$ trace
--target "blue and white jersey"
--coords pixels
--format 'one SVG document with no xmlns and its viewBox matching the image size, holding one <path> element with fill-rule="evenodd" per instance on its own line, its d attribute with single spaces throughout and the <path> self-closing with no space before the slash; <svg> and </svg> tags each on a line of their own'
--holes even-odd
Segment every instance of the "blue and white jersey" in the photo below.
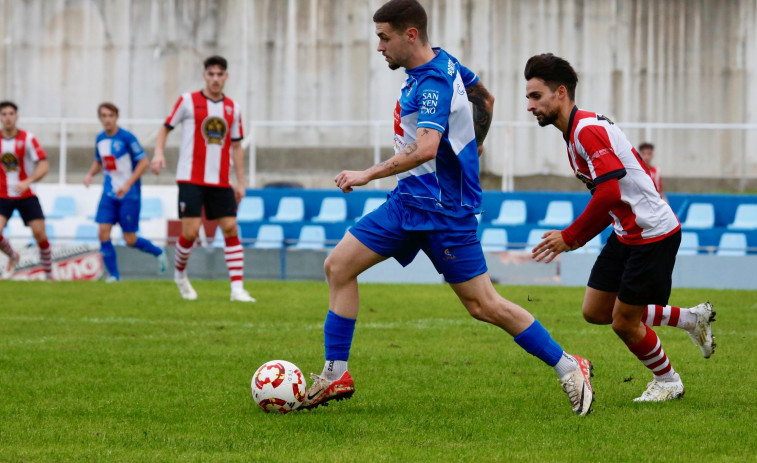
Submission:
<svg viewBox="0 0 757 463">
<path fill-rule="evenodd" d="M 479 77 L 441 49 L 435 48 L 436 57 L 426 64 L 408 70 L 394 114 L 394 149 L 397 154 L 416 140 L 417 130 L 420 126 L 443 132 L 436 158 L 410 170 L 397 175 L 398 184 L 395 190 L 405 205 L 454 217 L 460 217 L 480 212 L 482 191 L 479 179 L 479 162 L 472 115 L 467 95 L 466 88 L 478 82 Z"/>
<path fill-rule="evenodd" d="M 95 154 L 95 159 L 102 164 L 104 175 L 103 194 L 108 196 L 115 197 L 118 190 L 131 176 L 138 162 L 147 156 L 136 137 L 129 131 L 120 128 L 113 136 L 108 136 L 104 130 L 96 137 Z M 139 198 L 141 194 L 141 181 L 137 180 L 123 198 Z"/>
</svg>

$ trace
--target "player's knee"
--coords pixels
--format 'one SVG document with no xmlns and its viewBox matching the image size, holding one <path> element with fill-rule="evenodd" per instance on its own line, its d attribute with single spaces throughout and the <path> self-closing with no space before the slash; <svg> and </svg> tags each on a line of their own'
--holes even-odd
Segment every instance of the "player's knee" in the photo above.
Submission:
<svg viewBox="0 0 757 463">
<path fill-rule="evenodd" d="M 124 233 L 123 238 L 128 247 L 132 247 L 136 244 L 137 238 L 137 237 L 136 233 Z"/>
<path fill-rule="evenodd" d="M 495 318 L 493 308 L 495 307 L 496 301 L 487 299 L 483 296 L 467 299 L 462 301 L 471 316 L 477 320 L 492 323 Z"/>
<path fill-rule="evenodd" d="M 582 310 L 583 317 L 588 323 L 600 325 L 605 325 L 610 324 L 613 322 L 611 314 L 607 314 L 599 313 L 595 311 L 585 307 Z"/>
<path fill-rule="evenodd" d="M 637 328 L 637 324 L 631 321 L 624 317 L 615 316 L 617 317 L 613 317 L 612 324 L 612 329 L 617 335 L 623 339 L 633 332 Z"/>
</svg>

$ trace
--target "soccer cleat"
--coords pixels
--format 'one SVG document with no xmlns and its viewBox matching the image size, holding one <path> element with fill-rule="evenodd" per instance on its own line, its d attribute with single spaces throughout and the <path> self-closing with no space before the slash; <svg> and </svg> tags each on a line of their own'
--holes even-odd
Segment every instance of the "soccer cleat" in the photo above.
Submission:
<svg viewBox="0 0 757 463">
<path fill-rule="evenodd" d="M 107 277 L 106 277 L 104 281 L 107 283 L 114 283 L 119 282 L 119 279 L 117 277 L 110 275 Z"/>
<path fill-rule="evenodd" d="M 256 302 L 256 299 L 251 296 L 246 290 L 242 289 L 240 290 L 232 291 L 231 294 L 230 299 L 233 303 L 234 301 L 241 302 Z"/>
<path fill-rule="evenodd" d="M 174 280 L 180 292 L 182 297 L 187 300 L 196 300 L 198 296 L 196 292 L 191 285 L 187 277 L 179 278 Z"/>
<path fill-rule="evenodd" d="M 714 352 L 715 346 L 711 323 L 715 321 L 716 312 L 712 311 L 712 304 L 708 302 L 704 302 L 690 309 L 690 312 L 696 315 L 697 320 L 693 329 L 687 331 L 693 343 L 699 347 L 704 358 L 709 358 Z"/>
<path fill-rule="evenodd" d="M 14 275 L 15 271 L 20 259 L 20 255 L 18 253 L 14 253 L 14 255 L 9 258 L 7 265 L 2 275 L 2 279 L 9 279 Z"/>
<path fill-rule="evenodd" d="M 569 397 L 572 407 L 574 413 L 581 416 L 588 415 L 591 411 L 591 406 L 594 400 L 594 395 L 591 383 L 591 378 L 593 375 L 593 366 L 590 361 L 578 356 L 572 356 L 578 363 L 579 367 L 561 378 L 562 389 Z"/>
<path fill-rule="evenodd" d="M 166 270 L 167 266 L 166 249 L 162 247 L 162 251 L 160 255 L 156 256 L 156 257 L 158 264 L 158 274 L 164 274 Z"/>
<path fill-rule="evenodd" d="M 334 400 L 339 401 L 351 398 L 355 390 L 353 381 L 348 371 L 345 371 L 339 379 L 335 381 L 330 381 L 324 377 L 311 373 L 311 378 L 314 382 L 306 392 L 305 399 L 298 409 L 312 409 L 322 405 L 328 405 L 328 402 Z"/>
<path fill-rule="evenodd" d="M 676 372 L 674 381 L 660 381 L 656 379 L 649 383 L 648 382 L 647 388 L 640 397 L 635 398 L 633 402 L 655 402 L 673 400 L 683 397 L 685 392 L 684 387 L 679 375 Z"/>
</svg>

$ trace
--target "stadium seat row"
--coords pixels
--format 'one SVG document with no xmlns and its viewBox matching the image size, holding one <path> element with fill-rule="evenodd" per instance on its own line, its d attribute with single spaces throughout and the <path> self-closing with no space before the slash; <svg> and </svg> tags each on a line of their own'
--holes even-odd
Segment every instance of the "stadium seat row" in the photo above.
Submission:
<svg viewBox="0 0 757 463">
<path fill-rule="evenodd" d="M 299 197 L 285 197 L 280 198 L 276 214 L 266 219 L 270 222 L 283 223 L 301 222 L 305 220 L 305 208 L 303 198 Z M 309 220 L 315 223 L 336 223 L 348 220 L 346 199 L 339 197 L 325 197 L 321 203 L 319 213 Z M 246 196 L 239 205 L 237 216 L 238 222 L 253 222 L 266 220 L 263 198 L 258 196 Z M 363 206 L 362 214 L 354 219 L 356 220 L 380 206 L 386 200 L 382 198 L 367 198 Z"/>
</svg>

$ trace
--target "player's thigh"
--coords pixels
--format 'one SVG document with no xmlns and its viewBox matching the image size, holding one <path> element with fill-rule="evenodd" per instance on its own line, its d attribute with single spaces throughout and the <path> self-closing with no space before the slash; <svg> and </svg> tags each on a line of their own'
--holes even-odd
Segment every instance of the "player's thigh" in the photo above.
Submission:
<svg viewBox="0 0 757 463">
<path fill-rule="evenodd" d="M 99 202 L 95 218 L 95 222 L 99 224 L 114 224 L 118 222 L 119 205 L 117 200 L 107 195 L 103 194 Z"/>
<path fill-rule="evenodd" d="M 45 221 L 42 217 L 38 219 L 35 219 L 28 222 L 27 224 L 31 230 L 34 237 L 38 242 L 46 241 L 48 238 L 46 234 L 45 225 Z"/>
<path fill-rule="evenodd" d="M 204 198 L 204 187 L 199 185 L 181 182 L 182 183 L 178 183 L 178 215 L 180 219 L 189 218 L 200 218 L 202 215 L 202 209 Z"/>
<path fill-rule="evenodd" d="M 205 208 L 206 217 L 211 220 L 215 220 L 228 217 L 236 218 L 237 212 L 237 204 L 233 189 L 229 187 L 209 187 L 204 187 L 204 193 L 203 204 Z"/>
<path fill-rule="evenodd" d="M 182 228 L 182 236 L 191 241 L 195 241 L 199 233 L 200 228 L 202 224 L 202 217 L 185 217 L 180 219 Z"/>
<path fill-rule="evenodd" d="M 582 306 L 582 313 L 585 320 L 591 323 L 598 324 L 608 324 L 612 323 L 613 308 L 615 304 L 617 296 L 617 292 L 611 292 L 598 290 L 587 286 Z"/>
<path fill-rule="evenodd" d="M 645 306 L 649 304 L 667 305 L 672 287 L 672 275 L 681 238 L 680 231 L 659 241 L 639 246 L 629 246 L 630 250 L 618 295 L 618 299 L 627 304 L 637 306 Z"/>
<path fill-rule="evenodd" d="M 592 268 L 587 286 L 589 288 L 604 292 L 613 293 L 617 293 L 620 287 L 628 256 L 628 246 L 621 244 L 614 233 L 609 237 L 605 246 L 600 253 L 595 262 Z"/>
<path fill-rule="evenodd" d="M 487 272 L 487 265 L 481 245 L 477 237 L 475 224 L 469 224 L 470 226 L 463 230 L 451 230 L 430 232 L 422 235 L 422 243 L 421 248 L 430 259 L 439 273 L 443 275 L 446 281 L 451 284 L 458 283 L 463 283 Z M 472 221 L 476 221 L 475 217 L 471 216 Z"/>
<path fill-rule="evenodd" d="M 225 238 L 229 238 L 233 237 L 238 236 L 238 230 L 237 221 L 236 217 L 231 217 L 227 216 L 218 218 L 218 223 L 220 227 Z"/>
<path fill-rule="evenodd" d="M 403 226 L 403 212 L 401 204 L 396 200 L 390 198 L 379 207 L 362 218 L 348 230 L 350 235 L 376 254 L 388 258 L 393 256 L 403 267 L 412 262 L 420 249 L 420 243 L 415 238 L 418 233 L 406 230 Z"/>
<path fill-rule="evenodd" d="M 139 228 L 139 217 L 141 206 L 141 200 L 138 198 L 125 198 L 120 201 L 118 209 L 118 223 L 124 233 L 136 233 Z"/>
<path fill-rule="evenodd" d="M 373 266 L 387 259 L 387 257 L 380 255 L 371 249 L 359 240 L 348 230 L 324 262 L 324 267 L 327 277 L 332 278 L 351 279 L 356 277 L 364 271 Z"/>
<path fill-rule="evenodd" d="M 33 196 L 17 200 L 16 207 L 18 209 L 23 221 L 26 225 L 31 227 L 31 222 L 41 220 L 42 222 L 42 232 L 44 235 L 44 216 L 39 199 L 35 196 Z"/>
</svg>

